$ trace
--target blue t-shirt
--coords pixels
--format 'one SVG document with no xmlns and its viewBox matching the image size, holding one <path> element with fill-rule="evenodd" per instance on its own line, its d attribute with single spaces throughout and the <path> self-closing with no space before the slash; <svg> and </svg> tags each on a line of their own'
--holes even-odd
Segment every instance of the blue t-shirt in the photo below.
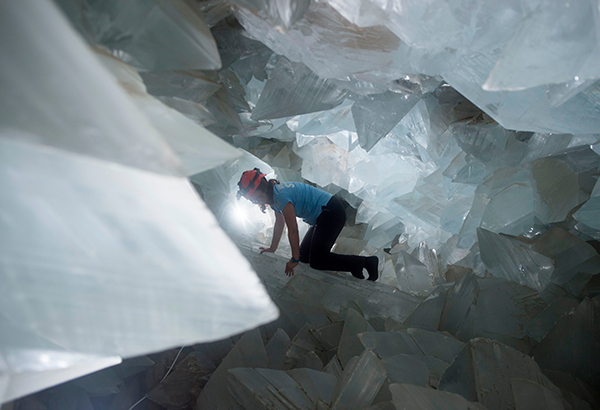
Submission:
<svg viewBox="0 0 600 410">
<path fill-rule="evenodd" d="M 296 182 L 275 184 L 273 188 L 274 208 L 276 212 L 281 213 L 284 207 L 291 202 L 295 210 L 296 216 L 301 218 L 310 225 L 314 226 L 319 215 L 321 214 L 323 206 L 327 205 L 332 195 L 319 189 L 307 184 Z"/>
</svg>

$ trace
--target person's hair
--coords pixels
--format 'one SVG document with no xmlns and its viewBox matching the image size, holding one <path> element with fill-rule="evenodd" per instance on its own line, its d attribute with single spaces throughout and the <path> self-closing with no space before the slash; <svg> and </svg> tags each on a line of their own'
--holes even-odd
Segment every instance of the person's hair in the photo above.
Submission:
<svg viewBox="0 0 600 410">
<path fill-rule="evenodd" d="M 271 199 L 272 197 L 273 189 L 274 185 L 281 183 L 278 180 L 274 179 L 267 180 L 266 178 L 262 178 L 262 179 L 259 186 L 256 190 L 262 190 L 267 193 L 267 194 Z M 266 208 L 266 204 L 260 204 L 259 206 L 262 212 L 265 213 Z"/>
</svg>

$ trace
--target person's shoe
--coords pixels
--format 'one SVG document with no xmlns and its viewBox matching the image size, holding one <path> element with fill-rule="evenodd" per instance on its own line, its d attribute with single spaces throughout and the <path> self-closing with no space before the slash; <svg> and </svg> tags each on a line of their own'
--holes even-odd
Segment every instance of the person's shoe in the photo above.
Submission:
<svg viewBox="0 0 600 410">
<path fill-rule="evenodd" d="M 363 271 L 363 267 L 361 266 L 359 270 L 355 270 L 351 271 L 352 276 L 359 279 L 364 279 L 364 276 L 362 272 Z"/>
<path fill-rule="evenodd" d="M 367 257 L 365 263 L 365 267 L 369 275 L 368 280 L 372 281 L 376 281 L 378 278 L 378 258 L 375 256 L 369 256 L 371 257 Z"/>
</svg>

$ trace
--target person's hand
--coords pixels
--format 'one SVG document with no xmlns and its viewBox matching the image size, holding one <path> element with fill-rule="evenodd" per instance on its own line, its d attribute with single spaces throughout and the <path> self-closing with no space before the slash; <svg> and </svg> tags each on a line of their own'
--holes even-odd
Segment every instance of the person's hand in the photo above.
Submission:
<svg viewBox="0 0 600 410">
<path fill-rule="evenodd" d="M 267 252 L 268 253 L 274 253 L 276 250 L 276 248 L 270 247 L 261 247 L 258 249 L 261 249 L 260 254 Z"/>
<path fill-rule="evenodd" d="M 299 263 L 293 262 L 291 260 L 286 263 L 286 265 L 285 272 L 287 276 L 291 276 L 290 277 L 294 275 L 294 268 L 299 265 L 297 264 Z"/>
</svg>

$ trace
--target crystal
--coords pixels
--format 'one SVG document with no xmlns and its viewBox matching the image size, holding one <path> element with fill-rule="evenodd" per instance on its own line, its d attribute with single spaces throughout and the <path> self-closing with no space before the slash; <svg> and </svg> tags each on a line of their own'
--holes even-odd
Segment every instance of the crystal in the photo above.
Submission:
<svg viewBox="0 0 600 410">
<path fill-rule="evenodd" d="M 578 305 L 577 300 L 573 298 L 563 297 L 553 301 L 541 312 L 527 323 L 526 329 L 527 335 L 538 342 L 540 342 L 543 338 L 554 326 L 560 317 L 565 314 L 571 314 Z"/>
<path fill-rule="evenodd" d="M 253 111 L 252 119 L 272 119 L 292 116 L 330 109 L 339 105 L 343 102 L 347 93 L 328 80 L 319 78 L 304 65 L 280 58 L 275 66 Z"/>
<path fill-rule="evenodd" d="M 144 85 L 141 78 L 132 67 L 113 57 L 97 49 L 96 55 L 100 62 L 114 75 L 116 80 L 128 94 L 140 111 L 144 113 L 151 123 L 160 133 L 164 140 L 168 142 L 180 159 L 187 175 L 192 175 L 211 169 L 229 162 L 241 156 L 241 152 L 213 134 L 200 125 L 195 123 L 176 110 L 170 108 L 157 99 L 146 94 Z"/>
<path fill-rule="evenodd" d="M 399 354 L 422 354 L 422 352 L 410 335 L 400 332 L 366 332 L 359 335 L 359 338 L 365 349 L 372 351 L 377 354 L 378 358 L 384 359 Z"/>
<path fill-rule="evenodd" d="M 469 410 L 484 410 L 484 407 L 476 403 L 470 402 L 460 395 L 410 384 L 400 384 L 396 383 L 389 386 L 396 408 L 403 406 L 407 408 L 423 410 L 427 409 L 440 410 L 444 409 Z"/>
<path fill-rule="evenodd" d="M 394 59 L 394 53 L 401 44 L 400 40 L 386 28 L 379 26 L 361 28 L 350 23 L 326 3 L 312 2 L 302 19 L 284 33 L 272 27 L 269 23 L 250 11 L 240 8 L 234 12 L 241 24 L 253 38 L 261 39 L 275 53 L 286 56 L 290 61 L 303 61 L 314 73 L 323 78 L 342 78 L 350 74 L 365 72 L 390 64 Z M 340 41 L 345 44 L 344 53 L 340 53 Z M 395 74 L 385 76 L 391 80 L 400 77 Z"/>
<path fill-rule="evenodd" d="M 396 410 L 396 408 L 394 404 L 390 401 L 387 401 L 383 402 L 379 402 L 371 406 L 367 407 L 366 407 L 362 410 Z M 383 391 L 383 386 L 382 389 Z"/>
<path fill-rule="evenodd" d="M 599 323 L 600 305 L 597 297 L 593 300 L 586 298 L 582 301 L 572 314 L 563 315 L 535 348 L 532 353 L 535 359 L 543 369 L 555 370 L 569 373 L 576 377 L 580 378 L 591 385 L 593 389 L 598 389 L 599 384 L 598 369 L 597 365 L 599 358 L 600 350 L 598 344 L 600 329 Z"/>
<path fill-rule="evenodd" d="M 526 348 L 521 340 L 525 335 L 525 329 L 526 323 L 541 312 L 547 305 L 533 289 L 508 281 L 500 279 L 478 279 L 472 274 L 467 274 L 446 293 L 446 302 L 441 316 L 439 329 L 447 331 L 461 341 L 467 341 L 475 337 L 492 337 L 498 340 L 513 344 L 517 347 Z"/>
<path fill-rule="evenodd" d="M 547 257 L 531 250 L 519 242 L 502 235 L 495 234 L 482 228 L 477 229 L 481 252 L 481 257 L 483 262 L 489 271 L 496 277 L 504 278 L 533 288 L 541 291 L 546 287 L 550 280 L 554 269 L 553 261 Z"/>
<path fill-rule="evenodd" d="M 593 275 L 597 273 L 600 266 L 600 257 L 594 247 L 587 242 L 559 227 L 552 227 L 547 231 L 532 240 L 531 244 L 529 245 L 532 250 L 552 259 L 554 266 L 554 271 L 551 278 L 552 282 L 560 286 L 563 286 L 573 279 L 579 273 Z"/>
<path fill-rule="evenodd" d="M 326 349 L 331 350 L 337 349 L 340 342 L 344 326 L 344 322 L 335 322 L 315 329 L 311 329 L 311 333 L 314 338 L 318 340 L 321 345 Z"/>
<path fill-rule="evenodd" d="M 185 180 L 112 164 L 104 161 L 90 161 L 87 157 L 3 137 L 0 141 L 3 167 L 0 173 L 5 195 L 0 199 L 4 211 L 16 225 L 5 225 L 2 230 L 4 272 L 19 272 L 15 279 L 2 285 L 2 310 L 16 321 L 35 327 L 38 334 L 51 339 L 76 352 L 104 356 L 132 356 L 173 346 L 183 338 L 188 341 L 213 340 L 236 333 L 251 323 L 265 323 L 276 317 L 277 311 L 250 267 L 222 231 L 218 230 L 214 217 Z M 220 294 L 215 276 L 228 283 L 226 295 L 244 306 L 245 315 L 233 314 L 231 325 L 215 328 L 210 317 L 200 317 L 185 308 L 191 304 L 199 308 L 198 300 L 205 300 L 207 311 L 216 308 L 219 302 L 211 297 L 199 298 L 199 289 Z M 227 276 L 246 270 L 242 279 L 232 281 L 240 286 L 239 291 L 233 291 Z M 218 246 L 220 250 L 231 249 L 225 260 L 209 250 L 210 246 Z M 94 281 L 101 274 L 103 286 L 90 287 L 89 282 Z M 44 198 L 39 208 L 30 208 L 35 198 Z M 197 233 L 204 232 L 211 238 L 209 246 Z M 135 281 L 136 292 L 123 292 L 131 283 Z M 186 326 L 177 320 L 191 314 Z M 69 231 L 69 235 L 56 237 L 55 232 Z M 129 275 L 113 275 L 126 268 Z M 143 315 L 133 308 L 145 306 Z M 154 331 L 163 328 L 162 321 L 171 331 Z M 115 302 L 107 307 L 103 301 L 108 299 Z M 201 286 L 189 286 L 204 281 L 209 281 Z M 23 249 L 38 250 L 23 254 Z M 24 185 L 18 181 L 36 181 Z M 235 269 L 225 268 L 233 262 Z M 158 211 L 162 219 L 154 219 Z M 47 317 L 49 310 L 57 314 Z M 206 250 L 205 258 L 199 249 Z M 209 274 L 212 269 L 220 273 Z"/>
<path fill-rule="evenodd" d="M 295 365 L 300 368 L 311 369 L 317 371 L 321 371 L 325 368 L 321 359 L 314 351 L 310 351 L 301 357 L 297 361 Z"/>
<path fill-rule="evenodd" d="M 549 86 L 547 93 L 550 104 L 554 107 L 558 107 L 580 92 L 593 85 L 596 81 L 596 79 L 592 79 L 584 80 L 577 77 L 566 82 Z"/>
<path fill-rule="evenodd" d="M 565 219 L 570 211 L 579 204 L 578 198 L 579 190 L 578 176 L 567 164 L 559 160 L 551 159 L 540 159 L 532 163 L 532 174 L 536 184 L 536 188 L 540 203 L 536 207 L 536 214 L 543 223 L 559 222 Z"/>
<path fill-rule="evenodd" d="M 288 335 L 283 329 L 279 328 L 266 346 L 266 351 L 269 362 L 269 368 L 280 370 L 286 370 L 286 353 L 290 347 L 291 341 Z"/>
<path fill-rule="evenodd" d="M 541 371 L 537 363 L 530 357 L 496 341 L 480 338 L 476 338 L 467 343 L 462 351 L 444 373 L 439 384 L 438 390 L 459 394 L 471 401 L 477 401 L 487 408 L 515 408 L 515 398 L 512 393 L 512 379 L 524 379 L 541 385 L 560 397 L 560 391 Z"/>
<path fill-rule="evenodd" d="M 513 378 L 511 382 L 512 391 L 515 399 L 515 407 L 517 410 L 534 409 L 553 409 L 560 410 L 565 408 L 563 404 L 563 397 L 559 391 L 549 389 L 543 385 L 527 379 Z"/>
<path fill-rule="evenodd" d="M 310 369 L 302 368 L 287 370 L 287 374 L 291 376 L 302 388 L 313 402 L 321 401 L 327 404 L 331 403 L 332 397 L 337 380 L 336 377 L 328 373 L 321 372 Z"/>
<path fill-rule="evenodd" d="M 434 388 L 437 388 L 439 384 L 439 381 L 444 372 L 450 364 L 450 363 L 444 361 L 436 358 L 432 356 L 422 355 L 424 356 L 412 355 L 412 357 L 423 362 L 427 365 L 429 372 L 429 377 L 427 381 L 427 385 Z"/>
<path fill-rule="evenodd" d="M 197 70 L 178 70 L 176 71 L 146 72 L 141 72 L 140 75 L 149 94 L 159 97 L 173 97 L 198 103 L 204 102 L 222 86 L 219 83 L 219 78 L 209 72 L 205 72 Z"/>
<path fill-rule="evenodd" d="M 148 394 L 148 398 L 166 408 L 173 408 L 182 407 L 192 404 L 199 394 L 206 382 L 207 376 L 210 376 L 216 369 L 214 362 L 208 357 L 199 352 L 192 352 L 185 357 L 162 382 L 152 389 Z"/>
<path fill-rule="evenodd" d="M 438 329 L 440 321 L 440 317 L 446 300 L 446 294 L 441 290 L 436 290 L 429 295 L 424 301 L 422 301 L 408 317 L 403 324 L 410 326 L 420 326 L 432 329 Z"/>
<path fill-rule="evenodd" d="M 544 373 L 556 386 L 560 388 L 565 398 L 570 402 L 568 393 L 576 398 L 579 398 L 585 402 L 592 408 L 598 407 L 600 401 L 600 397 L 587 383 L 567 373 L 553 370 L 545 370 Z M 580 408 L 586 408 L 585 405 Z"/>
<path fill-rule="evenodd" d="M 2 353 L 0 357 L 0 391 L 3 402 L 13 400 L 26 395 L 111 366 L 121 363 L 121 358 L 116 355 L 111 356 L 79 353 L 69 351 L 62 347 L 18 324 L 4 315 L 0 313 L 0 326 L 2 330 L 0 338 L 0 346 L 2 346 Z"/>
<path fill-rule="evenodd" d="M 108 368 L 79 378 L 73 381 L 73 384 L 83 389 L 91 396 L 106 396 L 118 393 L 119 389 L 123 382 L 113 369 L 114 368 Z"/>
<path fill-rule="evenodd" d="M 386 375 L 385 369 L 381 362 L 373 352 L 369 350 L 365 350 L 359 357 L 346 367 L 334 390 L 331 408 L 333 410 L 358 410 L 370 405 L 384 382 Z"/>
<path fill-rule="evenodd" d="M 486 81 L 483 85 L 483 89 L 491 91 L 510 90 L 519 90 L 547 84 L 560 83 L 571 80 L 572 78 L 587 79 L 598 77 L 597 65 L 600 61 L 595 56 L 599 53 L 593 6 L 587 2 L 576 3 L 546 4 L 542 5 L 524 19 L 506 46 Z"/>
<path fill-rule="evenodd" d="M 34 141 L 50 146 L 101 159 L 168 175 L 180 175 L 181 169 L 178 159 L 143 114 L 139 112 L 111 76 L 98 62 L 95 57 L 68 24 L 51 1 L 3 5 L 0 19 L 0 53 L 12 56 L 0 62 L 0 78 L 3 90 L 0 100 L 0 129 L 5 138 L 7 129 L 21 130 L 20 134 L 11 132 L 12 138 L 28 141 Z M 40 46 L 44 49 L 44 53 L 37 52 Z"/>
<path fill-rule="evenodd" d="M 310 332 L 311 325 L 307 322 L 298 332 L 291 341 L 290 347 L 286 353 L 286 356 L 292 363 L 304 361 L 303 360 L 307 354 L 314 353 L 317 347 L 317 342 Z M 298 367 L 302 367 L 299 364 Z"/>
<path fill-rule="evenodd" d="M 573 214 L 574 218 L 586 225 L 596 230 L 600 230 L 600 223 L 598 223 L 599 219 L 600 211 L 600 195 L 596 195 L 591 197 L 580 209 Z"/>
<path fill-rule="evenodd" d="M 219 69 L 221 64 L 215 41 L 205 23 L 203 14 L 198 6 L 186 1 L 146 0 L 134 3 L 121 0 L 112 0 L 104 2 L 82 0 L 80 4 L 67 0 L 60 0 L 59 4 L 77 27 L 82 31 L 85 37 L 111 49 L 115 54 L 123 56 L 131 64 L 144 70 L 157 71 L 176 69 Z M 177 48 L 171 45 L 178 44 Z"/>
<path fill-rule="evenodd" d="M 429 368 L 424 362 L 410 356 L 402 354 L 384 358 L 382 362 L 385 368 L 389 382 L 392 383 L 408 383 L 423 386 L 427 386 L 429 379 Z"/>
<path fill-rule="evenodd" d="M 268 369 L 236 368 L 229 370 L 228 375 L 229 387 L 232 393 L 232 398 L 240 405 L 247 408 L 262 409 L 283 409 L 287 408 L 286 403 L 294 403 L 298 408 L 303 409 L 313 408 L 314 405 L 298 383 L 291 377 L 283 371 Z M 205 408 L 199 403 L 199 409 Z M 227 388 L 226 382 L 224 387 Z M 232 402 L 229 406 L 233 406 Z"/>
<path fill-rule="evenodd" d="M 243 7 L 257 12 L 265 17 L 268 22 L 276 28 L 282 31 L 289 29 L 295 23 L 302 18 L 310 4 L 310 1 L 304 0 L 279 0 L 275 1 L 255 0 L 235 0 L 232 2 Z"/>
<path fill-rule="evenodd" d="M 405 330 L 400 330 L 400 332 L 405 332 L 410 335 L 417 344 L 424 355 L 434 357 L 449 363 L 453 361 L 454 358 L 462 349 L 465 344 L 449 336 L 436 332 L 415 328 L 408 328 Z"/>
<path fill-rule="evenodd" d="M 479 107 L 506 129 L 547 133 L 561 133 L 584 134 L 597 132 L 599 118 L 598 114 L 597 93 L 600 84 L 596 83 L 579 93 L 558 107 L 553 107 L 547 99 L 547 87 L 542 85 L 518 91 L 495 92 L 483 90 L 482 86 L 486 81 L 489 74 L 500 57 L 500 49 L 495 49 L 487 52 L 461 57 L 454 69 L 443 72 L 443 76 L 446 82 Z"/>
<path fill-rule="evenodd" d="M 352 108 L 352 113 L 356 124 L 356 128 L 360 145 L 367 151 L 371 150 L 379 140 L 387 135 L 413 107 L 419 101 L 419 97 L 408 94 L 400 94 L 389 92 L 382 94 L 362 97 L 358 98 Z M 384 108 L 393 107 L 392 111 Z"/>
<path fill-rule="evenodd" d="M 403 291 L 411 293 L 412 292 L 418 293 L 418 292 L 426 290 L 432 286 L 429 276 L 429 272 L 426 266 L 417 259 L 403 251 L 401 253 L 403 262 L 400 267 L 396 266 L 397 272 L 397 278 L 398 288 Z"/>
<path fill-rule="evenodd" d="M 337 357 L 337 355 L 335 355 L 330 361 L 328 364 L 324 366 L 324 372 L 330 374 L 338 379 L 341 377 L 343 370 L 339 361 Z"/>
<path fill-rule="evenodd" d="M 361 333 L 366 332 L 374 332 L 374 330 L 370 324 L 365 320 L 363 316 L 354 309 L 350 308 L 347 313 L 338 349 L 337 356 L 339 358 L 341 365 L 345 368 L 350 358 L 360 355 L 363 352 L 364 348 L 357 336 Z"/>
<path fill-rule="evenodd" d="M 216 370 L 210 378 L 197 400 L 197 406 L 199 410 L 210 408 L 217 402 L 221 406 L 231 406 L 231 398 L 228 393 L 228 381 L 230 372 L 236 372 L 231 369 L 242 367 L 253 367 L 262 368 L 266 367 L 268 363 L 268 359 L 259 329 L 258 328 L 245 333 L 219 365 Z M 290 378 L 282 371 L 271 370 L 277 373 L 279 378 L 284 377 Z M 247 379 L 251 382 L 253 380 L 260 381 L 259 377 L 252 376 Z M 248 374 L 243 372 L 242 375 Z"/>
<path fill-rule="evenodd" d="M 419 303 L 420 299 L 403 292 L 398 291 L 385 285 L 376 283 L 370 284 L 353 280 L 349 281 L 346 276 L 330 275 L 324 275 L 317 271 L 307 270 L 301 275 L 295 275 L 285 286 L 281 291 L 281 297 L 288 296 L 294 300 L 302 299 L 304 304 L 318 306 L 334 318 L 341 320 L 345 317 L 345 313 L 348 309 L 349 301 L 353 301 L 361 311 L 363 317 L 370 322 L 377 320 L 383 321 L 388 318 L 402 322 Z"/>
</svg>

